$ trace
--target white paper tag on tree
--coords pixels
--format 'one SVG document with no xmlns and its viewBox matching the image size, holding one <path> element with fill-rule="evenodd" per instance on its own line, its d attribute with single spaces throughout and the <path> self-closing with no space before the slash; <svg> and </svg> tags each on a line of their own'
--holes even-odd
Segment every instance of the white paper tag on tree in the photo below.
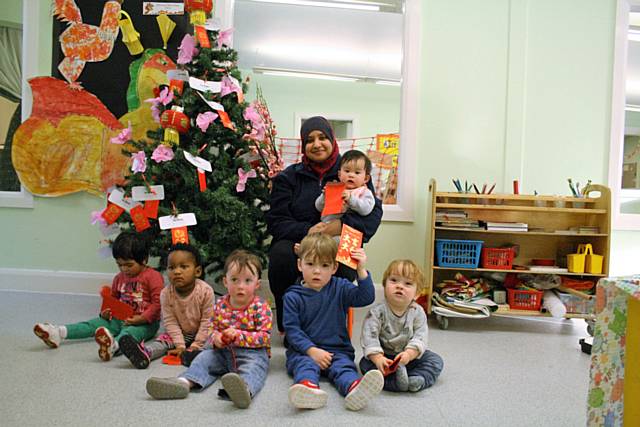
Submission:
<svg viewBox="0 0 640 427">
<path fill-rule="evenodd" d="M 183 151 L 185 159 L 190 163 L 196 167 L 206 171 L 208 172 L 212 172 L 212 167 L 210 162 L 200 157 L 193 156 L 193 155 L 186 151 Z"/>
<path fill-rule="evenodd" d="M 170 80 L 179 80 L 186 81 L 188 82 L 190 77 L 187 70 L 177 69 L 167 70 L 167 78 Z"/>
<path fill-rule="evenodd" d="M 163 185 L 156 185 L 148 187 L 142 186 L 136 186 L 132 187 L 132 196 L 133 200 L 139 201 L 156 200 L 163 200 L 165 196 L 164 191 Z"/>
<path fill-rule="evenodd" d="M 223 105 L 214 101 L 207 100 L 202 94 L 203 93 L 198 92 L 199 96 L 207 103 L 210 108 L 216 111 L 225 111 Z"/>
<path fill-rule="evenodd" d="M 160 227 L 163 230 L 188 226 L 192 226 L 198 224 L 194 213 L 185 213 L 183 214 L 179 214 L 176 216 L 171 215 L 169 216 L 163 216 L 158 218 Z"/>
<path fill-rule="evenodd" d="M 109 196 L 108 201 L 128 211 L 140 204 L 131 198 L 124 198 L 125 194 L 122 190 L 118 189 L 114 189 Z"/>
<path fill-rule="evenodd" d="M 197 90 L 203 92 L 207 92 L 207 91 L 215 93 L 219 93 L 221 90 L 221 82 L 211 81 L 206 81 L 193 77 L 189 77 L 189 85 L 192 89 Z"/>
</svg>

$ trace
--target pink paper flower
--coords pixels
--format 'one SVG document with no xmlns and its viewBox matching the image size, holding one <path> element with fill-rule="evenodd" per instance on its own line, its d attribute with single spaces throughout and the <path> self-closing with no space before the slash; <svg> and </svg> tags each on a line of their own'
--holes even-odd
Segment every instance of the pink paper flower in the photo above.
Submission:
<svg viewBox="0 0 640 427">
<path fill-rule="evenodd" d="M 208 112 L 202 113 L 197 116 L 196 121 L 197 126 L 200 128 L 203 133 L 206 132 L 206 131 L 209 126 L 218 116 L 219 115 L 213 112 L 209 111 Z"/>
<path fill-rule="evenodd" d="M 131 140 L 132 136 L 132 128 L 130 120 L 128 123 L 128 127 L 124 129 L 116 136 L 111 138 L 110 141 L 111 143 L 121 145 Z"/>
<path fill-rule="evenodd" d="M 198 52 L 196 45 L 196 39 L 192 36 L 186 33 L 179 47 L 178 57 L 177 62 L 179 64 L 186 64 L 191 62 L 193 58 Z"/>
<path fill-rule="evenodd" d="M 151 157 L 156 163 L 160 163 L 164 161 L 169 161 L 174 158 L 174 154 L 173 150 L 165 145 L 161 144 L 154 149 Z"/>
<path fill-rule="evenodd" d="M 93 225 L 97 224 L 101 225 L 105 225 L 107 224 L 106 220 L 102 217 L 102 213 L 104 212 L 104 208 L 103 210 L 97 211 L 92 211 L 91 214 L 91 224 Z"/>
<path fill-rule="evenodd" d="M 166 86 L 160 93 L 158 97 L 146 99 L 145 102 L 151 103 L 151 110 L 152 116 L 155 122 L 160 123 L 160 112 L 159 105 L 161 104 L 166 106 L 173 101 L 174 97 L 173 91 L 169 90 Z"/>
<path fill-rule="evenodd" d="M 218 48 L 222 48 L 223 44 L 224 45 L 230 46 L 232 38 L 233 30 L 233 28 L 228 28 L 230 29 L 224 30 L 219 32 L 217 40 Z"/>
<path fill-rule="evenodd" d="M 236 189 L 237 192 L 241 192 L 245 191 L 245 186 L 248 179 L 249 178 L 256 178 L 257 175 L 255 170 L 251 169 L 250 171 L 246 172 L 241 168 L 239 168 L 237 172 L 238 172 L 238 177 L 239 177 Z"/>
<path fill-rule="evenodd" d="M 160 93 L 157 99 L 160 102 L 165 106 L 172 102 L 174 97 L 174 94 L 172 90 L 169 90 L 169 87 L 165 87 Z"/>
<path fill-rule="evenodd" d="M 225 75 L 222 79 L 221 82 L 221 91 L 220 96 L 223 97 L 229 94 L 234 92 L 238 93 L 239 97 L 241 93 L 241 88 L 237 86 L 235 82 L 232 79 Z"/>
<path fill-rule="evenodd" d="M 135 173 L 140 173 L 138 172 L 144 173 L 146 170 L 146 156 L 144 151 L 138 151 L 138 152 L 134 154 L 131 156 L 132 162 L 131 170 Z"/>
</svg>

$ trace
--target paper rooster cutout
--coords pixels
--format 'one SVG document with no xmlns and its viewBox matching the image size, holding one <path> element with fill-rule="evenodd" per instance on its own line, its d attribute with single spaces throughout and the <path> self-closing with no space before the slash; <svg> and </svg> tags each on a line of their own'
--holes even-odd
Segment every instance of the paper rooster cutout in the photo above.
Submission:
<svg viewBox="0 0 640 427">
<path fill-rule="evenodd" d="M 119 31 L 118 18 L 122 3 L 118 1 L 107 1 L 104 6 L 100 27 L 83 23 L 80 10 L 74 0 L 54 0 L 54 15 L 64 22 L 68 22 L 69 26 L 60 36 L 61 49 L 65 56 L 57 68 L 69 83 L 75 83 L 82 72 L 86 62 L 98 62 L 107 59 L 111 53 Z"/>
</svg>

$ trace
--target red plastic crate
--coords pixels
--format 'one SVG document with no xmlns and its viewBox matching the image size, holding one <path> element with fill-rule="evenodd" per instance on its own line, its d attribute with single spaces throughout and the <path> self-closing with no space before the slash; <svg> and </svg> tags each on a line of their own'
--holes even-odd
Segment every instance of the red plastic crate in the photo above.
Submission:
<svg viewBox="0 0 640 427">
<path fill-rule="evenodd" d="M 507 288 L 508 298 L 508 304 L 511 309 L 522 310 L 539 311 L 541 306 L 542 301 L 543 291 L 531 290 L 523 290 Z"/>
<path fill-rule="evenodd" d="M 514 250 L 511 248 L 489 248 L 483 247 L 481 251 L 481 264 L 482 268 L 493 269 L 501 269 L 508 270 L 512 268 L 514 256 Z"/>
</svg>

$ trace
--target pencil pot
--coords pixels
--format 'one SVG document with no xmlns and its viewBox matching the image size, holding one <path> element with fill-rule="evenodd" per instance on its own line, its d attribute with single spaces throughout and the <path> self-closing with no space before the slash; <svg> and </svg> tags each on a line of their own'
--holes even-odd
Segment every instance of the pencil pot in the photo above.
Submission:
<svg viewBox="0 0 640 427">
<path fill-rule="evenodd" d="M 438 266 L 446 267 L 469 268 L 477 268 L 479 264 L 482 245 L 484 241 L 464 240 L 436 239 L 436 260 Z"/>
</svg>

